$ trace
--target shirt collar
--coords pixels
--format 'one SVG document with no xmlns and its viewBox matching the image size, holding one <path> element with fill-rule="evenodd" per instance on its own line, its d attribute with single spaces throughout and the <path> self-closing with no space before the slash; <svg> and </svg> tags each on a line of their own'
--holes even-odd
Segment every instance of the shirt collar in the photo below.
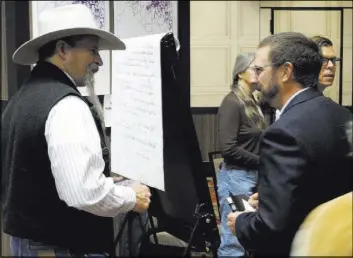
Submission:
<svg viewBox="0 0 353 258">
<path fill-rule="evenodd" d="M 294 98 L 301 93 L 309 89 L 311 87 L 307 87 L 305 88 L 300 90 L 294 94 L 290 97 L 282 108 L 283 109 L 279 110 L 277 108 L 275 116 L 276 117 L 275 120 L 276 121 L 279 119 L 285 109 Z"/>
<path fill-rule="evenodd" d="M 76 87 L 76 84 L 74 80 L 67 72 L 63 71 L 66 75 L 72 82 Z"/>
</svg>

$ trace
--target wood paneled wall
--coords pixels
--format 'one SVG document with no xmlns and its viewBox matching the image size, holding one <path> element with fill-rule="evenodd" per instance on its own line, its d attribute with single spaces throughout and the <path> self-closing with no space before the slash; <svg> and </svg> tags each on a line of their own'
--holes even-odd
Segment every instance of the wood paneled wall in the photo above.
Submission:
<svg viewBox="0 0 353 258">
<path fill-rule="evenodd" d="M 219 151 L 218 132 L 217 130 L 218 126 L 217 114 L 218 108 L 193 108 L 192 111 L 192 115 L 195 128 L 197 135 L 201 153 L 204 161 L 208 161 L 208 153 L 214 151 Z"/>
</svg>

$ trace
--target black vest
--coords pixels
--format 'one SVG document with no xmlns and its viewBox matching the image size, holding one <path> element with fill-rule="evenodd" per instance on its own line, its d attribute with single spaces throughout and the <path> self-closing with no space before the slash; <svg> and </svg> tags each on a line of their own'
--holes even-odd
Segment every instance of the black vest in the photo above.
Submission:
<svg viewBox="0 0 353 258">
<path fill-rule="evenodd" d="M 74 95 L 84 99 L 67 76 L 55 66 L 46 62 L 37 64 L 31 73 L 30 77 L 11 100 L 4 111 L 2 118 L 2 169 L 5 176 L 5 189 L 3 198 L 4 218 L 4 232 L 10 235 L 34 240 L 71 249 L 78 252 L 90 253 L 95 252 L 113 252 L 113 219 L 98 216 L 70 207 L 63 201 L 59 199 L 51 169 L 51 165 L 48 155 L 48 148 L 45 137 L 45 123 L 51 109 L 59 100 L 69 95 Z M 105 143 L 101 126 L 95 117 L 96 124 L 101 136 L 101 143 L 103 150 L 103 157 L 106 162 L 104 174 L 109 177 L 109 153 Z"/>
</svg>

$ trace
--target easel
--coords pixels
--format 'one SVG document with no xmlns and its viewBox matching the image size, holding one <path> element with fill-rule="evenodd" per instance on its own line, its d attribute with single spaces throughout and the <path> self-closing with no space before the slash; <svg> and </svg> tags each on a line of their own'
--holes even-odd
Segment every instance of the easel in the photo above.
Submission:
<svg viewBox="0 0 353 258">
<path fill-rule="evenodd" d="M 167 231 L 166 232 L 171 234 L 171 236 L 179 238 L 177 231 L 185 231 L 184 237 L 186 234 L 189 239 L 184 239 L 187 245 L 183 247 L 165 246 L 165 248 L 178 248 L 179 255 L 175 256 L 184 257 L 189 257 L 191 253 L 193 247 L 196 252 L 207 253 L 212 252 L 213 257 L 217 257 L 217 250 L 220 243 L 219 238 L 218 227 L 213 227 L 211 221 L 214 220 L 214 214 L 210 212 L 210 207 L 203 203 L 197 205 L 194 214 L 195 222 L 193 226 L 189 228 L 180 229 L 180 224 L 174 225 L 174 223 L 155 228 L 152 221 L 151 223 L 151 227 L 146 234 L 145 239 L 149 239 L 152 234 L 154 237 L 154 246 L 160 246 L 157 238 L 156 233 Z"/>
<path fill-rule="evenodd" d="M 196 251 L 207 252 L 211 250 L 214 256 L 216 256 L 219 243 L 219 234 L 214 215 L 205 174 L 203 171 L 202 160 L 190 110 L 182 94 L 178 77 L 179 73 L 178 58 L 173 34 L 169 33 L 161 41 L 161 54 L 162 84 L 163 122 L 164 140 L 167 146 L 164 150 L 165 182 L 165 187 L 166 191 L 162 192 L 157 190 L 152 194 L 155 198 L 151 203 L 150 210 L 150 214 L 158 219 L 158 228 L 153 230 L 149 230 L 146 235 L 164 231 L 186 242 L 186 247 L 179 248 L 183 251 L 179 254 L 184 257 L 189 256 L 193 247 Z M 183 189 L 178 188 L 175 182 L 191 182 L 184 185 Z"/>
<path fill-rule="evenodd" d="M 183 96 L 178 77 L 179 71 L 178 55 L 172 33 L 167 33 L 160 42 L 161 50 L 162 108 L 163 132 L 163 141 L 164 145 L 163 154 L 164 177 L 165 187 L 164 191 L 156 189 L 151 189 L 152 195 L 151 204 L 149 210 L 151 228 L 144 235 L 145 243 L 149 245 L 144 254 L 155 251 L 154 256 L 168 253 L 174 256 L 189 256 L 192 250 L 208 253 L 211 249 L 214 256 L 217 256 L 217 250 L 220 240 L 217 226 L 213 213 L 213 209 L 205 174 L 202 165 L 202 159 L 189 105 Z M 166 232 L 186 243 L 186 246 L 179 247 L 170 244 L 165 251 L 166 245 L 159 244 L 156 236 L 157 232 Z M 133 214 L 128 214 L 123 223 L 115 240 L 115 246 L 121 238 L 124 227 L 127 223 L 129 227 L 128 241 L 131 245 L 131 229 L 132 223 L 135 218 Z M 151 216 L 156 217 L 159 225 L 155 229 Z M 155 246 L 151 246 L 150 236 L 153 235 Z"/>
<path fill-rule="evenodd" d="M 202 203 L 197 205 L 194 214 L 195 219 L 196 217 L 196 221 L 192 232 L 190 236 L 190 238 L 184 252 L 183 257 L 186 257 L 190 255 L 190 253 L 193 241 L 194 241 L 195 233 L 198 232 L 205 238 L 205 245 L 206 253 L 210 248 L 211 250 L 214 258 L 218 257 L 217 256 L 217 251 L 219 244 L 217 240 L 211 235 L 218 234 L 218 229 L 213 229 L 210 225 L 211 219 L 214 218 L 214 214 L 212 214 L 207 211 L 202 211 L 206 204 Z M 217 232 L 214 231 L 217 230 Z"/>
</svg>

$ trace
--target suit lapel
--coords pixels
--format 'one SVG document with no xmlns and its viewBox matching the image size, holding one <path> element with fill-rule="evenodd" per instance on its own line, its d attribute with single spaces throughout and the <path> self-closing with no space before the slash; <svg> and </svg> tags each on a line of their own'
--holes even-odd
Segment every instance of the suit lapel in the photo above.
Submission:
<svg viewBox="0 0 353 258">
<path fill-rule="evenodd" d="M 321 92 L 314 88 L 310 88 L 300 93 L 292 99 L 282 113 L 282 115 L 288 111 L 288 110 L 297 105 L 301 103 L 305 102 L 309 100 L 323 95 Z"/>
</svg>

